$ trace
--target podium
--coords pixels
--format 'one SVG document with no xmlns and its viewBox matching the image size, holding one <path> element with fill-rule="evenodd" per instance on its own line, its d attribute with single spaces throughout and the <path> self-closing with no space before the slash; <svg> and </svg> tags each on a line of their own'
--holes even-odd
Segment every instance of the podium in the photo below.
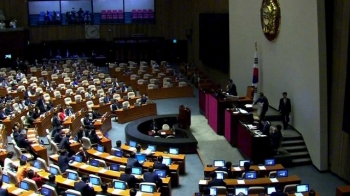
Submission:
<svg viewBox="0 0 350 196">
<path fill-rule="evenodd" d="M 189 108 L 182 105 L 178 107 L 180 108 L 179 109 L 178 122 L 179 128 L 186 129 L 188 129 L 190 127 L 191 123 L 191 110 Z"/>
<path fill-rule="evenodd" d="M 237 146 L 238 134 L 238 126 L 240 123 L 241 122 L 248 123 L 252 123 L 253 121 L 253 117 L 252 113 L 246 113 L 248 114 L 240 113 L 240 112 L 229 109 L 226 109 L 225 114 L 225 133 L 224 135 L 227 141 L 233 146 Z"/>
</svg>

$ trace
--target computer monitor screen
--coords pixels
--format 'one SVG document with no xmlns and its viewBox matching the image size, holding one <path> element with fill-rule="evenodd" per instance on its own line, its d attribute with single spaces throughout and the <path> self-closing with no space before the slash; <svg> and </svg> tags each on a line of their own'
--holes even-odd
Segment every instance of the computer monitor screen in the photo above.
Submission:
<svg viewBox="0 0 350 196">
<path fill-rule="evenodd" d="M 179 150 L 178 148 L 169 148 L 169 153 L 172 154 L 177 155 Z"/>
<path fill-rule="evenodd" d="M 119 171 L 120 165 L 118 164 L 110 164 L 110 170 L 117 171 Z"/>
<path fill-rule="evenodd" d="M 100 145 L 97 146 L 97 151 L 102 152 L 104 152 L 104 146 Z"/>
<path fill-rule="evenodd" d="M 152 151 L 153 152 L 157 151 L 156 150 L 156 146 L 152 145 L 148 145 L 148 149 Z"/>
<path fill-rule="evenodd" d="M 41 195 L 46 196 L 50 196 L 51 194 L 51 190 L 45 187 L 42 187 L 41 190 Z"/>
<path fill-rule="evenodd" d="M 213 166 L 216 167 L 224 167 L 225 165 L 225 161 L 223 160 L 214 160 L 213 162 Z"/>
<path fill-rule="evenodd" d="M 50 168 L 50 174 L 57 175 L 58 174 L 58 170 L 55 168 L 51 166 L 50 166 L 49 170 Z"/>
<path fill-rule="evenodd" d="M 142 174 L 142 168 L 136 167 L 132 167 L 132 174 L 138 175 Z"/>
<path fill-rule="evenodd" d="M 216 172 L 217 176 L 216 178 L 219 179 L 224 179 L 224 172 Z"/>
<path fill-rule="evenodd" d="M 82 163 L 82 157 L 77 155 L 74 157 L 74 159 L 75 161 L 80 163 L 81 161 Z"/>
<path fill-rule="evenodd" d="M 137 156 L 136 154 L 136 160 L 137 158 L 138 162 L 143 163 L 146 159 L 146 155 L 142 154 L 138 154 Z"/>
<path fill-rule="evenodd" d="M 68 179 L 76 181 L 77 179 L 77 174 L 72 172 L 68 172 Z"/>
<path fill-rule="evenodd" d="M 166 171 L 164 170 L 155 170 L 154 173 L 156 174 L 161 178 L 165 178 L 166 176 Z"/>
<path fill-rule="evenodd" d="M 77 196 L 74 194 L 66 193 L 66 195 L 64 196 Z"/>
<path fill-rule="evenodd" d="M 307 184 L 301 184 L 296 186 L 297 191 L 296 192 L 298 193 L 309 192 L 309 185 Z"/>
<path fill-rule="evenodd" d="M 100 166 L 99 165 L 99 161 L 97 160 L 92 159 L 91 161 L 90 159 L 90 165 L 96 167 Z"/>
<path fill-rule="evenodd" d="M 21 160 L 27 161 L 27 157 L 25 155 L 21 155 Z"/>
<path fill-rule="evenodd" d="M 33 166 L 38 169 L 42 168 L 41 167 L 41 163 L 39 161 L 35 160 Z"/>
<path fill-rule="evenodd" d="M 235 195 L 239 195 L 239 193 L 243 193 L 244 195 L 248 195 L 248 188 L 244 188 L 240 187 L 241 188 L 236 188 L 235 191 Z"/>
<path fill-rule="evenodd" d="M 119 181 L 115 181 L 114 184 L 114 189 L 118 189 L 125 190 L 126 189 L 126 185 L 125 182 Z"/>
<path fill-rule="evenodd" d="M 132 147 L 136 147 L 136 142 L 134 141 L 129 141 L 129 146 Z"/>
<path fill-rule="evenodd" d="M 277 177 L 288 177 L 288 170 L 280 170 L 278 171 L 277 172 Z"/>
<path fill-rule="evenodd" d="M 266 159 L 265 162 L 265 166 L 274 166 L 275 164 L 275 160 L 273 159 Z"/>
<path fill-rule="evenodd" d="M 12 57 L 12 55 L 10 54 L 6 54 L 5 56 L 5 60 L 7 58 L 11 59 Z"/>
<path fill-rule="evenodd" d="M 276 188 L 274 187 L 268 187 L 267 190 L 267 194 L 269 195 L 274 192 L 276 192 Z"/>
<path fill-rule="evenodd" d="M 163 159 L 162 163 L 166 165 L 170 165 L 171 163 L 171 158 L 165 157 L 163 157 Z"/>
<path fill-rule="evenodd" d="M 154 191 L 153 190 L 153 186 L 151 185 L 142 184 L 141 186 L 140 184 L 140 191 L 142 192 L 153 193 Z"/>
<path fill-rule="evenodd" d="M 245 179 L 256 179 L 257 177 L 257 176 L 256 172 L 246 172 L 245 175 Z"/>
<path fill-rule="evenodd" d="M 21 181 L 20 184 L 20 188 L 25 190 L 29 190 L 29 184 L 27 182 L 23 181 Z"/>
<path fill-rule="evenodd" d="M 216 196 L 217 194 L 217 189 L 215 188 L 210 188 L 210 196 Z"/>
<path fill-rule="evenodd" d="M 249 162 L 250 164 L 250 160 L 240 160 L 239 162 L 239 166 L 242 167 L 243 167 L 245 162 Z"/>
<path fill-rule="evenodd" d="M 93 177 L 90 176 L 89 180 L 92 185 L 99 185 L 100 183 L 100 182 L 99 178 Z"/>
<path fill-rule="evenodd" d="M 9 176 L 5 174 L 2 174 L 2 181 L 5 183 L 9 184 L 10 182 Z"/>
<path fill-rule="evenodd" d="M 122 157 L 123 156 L 123 152 L 121 151 L 116 151 L 115 150 L 114 155 L 118 157 Z"/>
</svg>

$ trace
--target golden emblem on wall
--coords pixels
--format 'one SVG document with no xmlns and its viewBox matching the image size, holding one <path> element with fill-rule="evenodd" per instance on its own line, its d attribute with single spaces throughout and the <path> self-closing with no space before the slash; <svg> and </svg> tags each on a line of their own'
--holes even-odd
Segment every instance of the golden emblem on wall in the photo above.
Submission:
<svg viewBox="0 0 350 196">
<path fill-rule="evenodd" d="M 277 37 L 280 29 L 281 15 L 280 7 L 279 2 L 278 0 L 264 0 L 262 1 L 261 12 L 261 20 L 262 30 L 266 38 L 270 41 L 274 41 Z"/>
</svg>

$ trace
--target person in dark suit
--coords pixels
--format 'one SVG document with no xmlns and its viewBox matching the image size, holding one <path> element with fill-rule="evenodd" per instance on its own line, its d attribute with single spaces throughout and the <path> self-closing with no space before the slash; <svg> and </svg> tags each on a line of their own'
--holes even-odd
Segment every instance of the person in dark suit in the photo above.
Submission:
<svg viewBox="0 0 350 196">
<path fill-rule="evenodd" d="M 56 110 L 53 115 L 54 115 L 52 120 L 52 124 L 54 131 L 56 128 L 56 130 L 63 125 L 62 124 L 62 123 L 59 118 L 58 113 Z"/>
<path fill-rule="evenodd" d="M 308 196 L 316 196 L 316 192 L 314 190 L 310 190 L 308 194 Z"/>
<path fill-rule="evenodd" d="M 95 130 L 93 130 L 89 133 L 91 134 L 87 137 L 90 139 L 91 144 L 99 144 L 100 142 L 100 140 L 98 136 L 97 135 Z"/>
<path fill-rule="evenodd" d="M 11 95 L 10 94 L 6 94 L 4 99 L 5 101 L 6 102 L 14 100 L 13 99 Z"/>
<path fill-rule="evenodd" d="M 106 93 L 106 95 L 103 100 L 105 104 L 110 103 L 111 100 L 110 97 L 109 93 Z"/>
<path fill-rule="evenodd" d="M 119 105 L 117 100 L 112 100 L 112 112 L 114 112 L 122 107 L 119 106 L 121 105 Z"/>
<path fill-rule="evenodd" d="M 82 137 L 86 137 L 84 127 L 82 126 L 81 125 L 76 135 L 79 142 L 81 142 Z"/>
<path fill-rule="evenodd" d="M 27 106 L 29 106 L 35 103 L 35 101 L 34 103 L 31 99 L 30 100 L 28 96 L 24 96 L 24 101 L 25 99 L 24 104 Z"/>
<path fill-rule="evenodd" d="M 223 179 L 218 179 L 216 178 L 217 176 L 216 172 L 212 172 L 210 175 L 211 177 L 211 181 L 208 182 L 208 187 L 215 186 L 226 186 L 226 184 Z"/>
<path fill-rule="evenodd" d="M 89 155 L 86 150 L 82 147 L 80 147 L 79 150 L 80 151 L 75 154 L 82 157 L 82 162 L 87 162 L 89 159 L 90 158 Z"/>
<path fill-rule="evenodd" d="M 65 110 L 65 114 L 66 116 L 70 116 L 74 114 L 74 112 L 71 106 L 69 105 L 68 104 Z"/>
<path fill-rule="evenodd" d="M 151 124 L 149 129 L 152 131 L 155 131 L 153 132 L 157 133 L 159 129 L 157 124 L 155 120 L 153 120 L 152 124 Z"/>
<path fill-rule="evenodd" d="M 58 164 L 57 164 L 60 169 L 62 173 L 65 173 L 68 168 L 69 170 L 69 164 L 68 164 L 70 160 L 68 156 L 68 154 L 66 150 L 62 149 L 59 152 L 60 154 L 58 158 Z"/>
<path fill-rule="evenodd" d="M 130 193 L 129 191 L 130 196 L 136 196 L 137 192 L 138 191 L 134 188 L 130 188 Z"/>
<path fill-rule="evenodd" d="M 130 155 L 130 156 L 127 160 L 127 167 L 142 167 L 142 163 L 141 165 L 135 157 L 136 157 L 136 156 L 134 152 L 133 151 Z"/>
<path fill-rule="evenodd" d="M 54 137 L 54 142 L 60 144 L 62 140 L 65 136 L 64 130 L 63 132 L 62 130 L 58 132 L 57 131 Z"/>
<path fill-rule="evenodd" d="M 268 111 L 269 103 L 267 98 L 265 97 L 263 92 L 260 92 L 260 96 L 259 99 L 257 99 L 254 103 L 254 105 L 258 103 L 262 103 L 263 104 L 262 109 L 260 116 L 260 120 L 264 120 L 266 112 Z"/>
<path fill-rule="evenodd" d="M 284 130 L 286 130 L 288 126 L 290 111 L 291 113 L 291 102 L 289 98 L 287 98 L 287 92 L 283 92 L 283 98 L 280 99 L 279 106 L 279 111 L 281 115 L 282 119 L 283 125 Z"/>
<path fill-rule="evenodd" d="M 95 192 L 93 187 L 89 182 L 89 177 L 87 175 L 84 175 L 81 177 L 81 181 L 77 182 L 74 183 L 74 189 L 79 192 L 82 194 L 80 195 L 89 196 L 96 196 L 96 192 Z"/>
<path fill-rule="evenodd" d="M 219 167 L 214 171 L 220 171 L 227 172 L 228 176 L 228 178 L 233 178 L 232 169 L 231 171 L 232 164 L 233 163 L 229 161 L 225 163 L 225 167 Z"/>
<path fill-rule="evenodd" d="M 46 87 L 50 86 L 50 82 L 48 81 L 46 77 L 45 76 L 42 82 L 42 84 Z"/>
<path fill-rule="evenodd" d="M 86 113 L 84 119 L 83 118 L 83 123 L 84 127 L 90 129 L 94 129 L 93 123 L 95 123 L 93 121 L 89 119 L 89 115 L 90 114 Z"/>
<path fill-rule="evenodd" d="M 39 108 L 36 107 L 34 110 L 34 112 L 32 114 L 32 118 L 35 119 L 39 118 L 41 113 Z"/>
<path fill-rule="evenodd" d="M 35 106 L 39 108 L 40 110 L 40 112 L 41 114 L 46 112 L 46 106 L 42 92 L 39 96 L 39 97 L 36 102 Z"/>
<path fill-rule="evenodd" d="M 75 152 L 71 149 L 69 139 L 71 135 L 69 134 L 71 133 L 67 133 L 66 135 L 67 136 L 63 138 L 59 144 L 59 149 L 64 149 L 68 152 L 68 156 L 71 157 L 74 153 Z"/>
<path fill-rule="evenodd" d="M 163 159 L 163 158 L 162 156 L 158 156 L 157 159 L 156 163 L 155 161 L 153 167 L 154 169 L 165 170 L 167 171 L 167 175 L 170 175 L 170 171 L 168 166 L 167 165 L 162 163 Z"/>
<path fill-rule="evenodd" d="M 108 188 L 108 185 L 107 184 L 103 182 L 101 185 L 101 190 L 103 191 L 97 192 L 97 195 L 110 196 L 111 196 L 111 194 L 107 192 Z"/>
<path fill-rule="evenodd" d="M 0 196 L 9 196 L 8 190 L 6 189 L 1 188 L 3 184 L 3 182 L 4 181 L 0 180 Z"/>
<path fill-rule="evenodd" d="M 271 193 L 270 196 L 288 196 L 288 194 L 287 193 L 283 193 L 283 187 L 281 185 L 277 185 L 277 187 L 275 187 L 276 191 L 276 192 Z"/>
<path fill-rule="evenodd" d="M 122 173 L 120 176 L 119 180 L 121 180 L 127 182 L 129 188 L 134 188 L 137 181 L 137 180 L 134 175 L 131 174 L 132 168 L 127 166 L 125 169 L 125 173 Z"/>
<path fill-rule="evenodd" d="M 145 94 L 143 94 L 141 100 L 141 104 L 146 104 L 147 100 L 148 100 Z"/>
<path fill-rule="evenodd" d="M 102 117 L 102 115 L 98 113 L 98 110 L 96 109 L 94 109 L 92 113 L 93 119 L 98 119 Z"/>
<path fill-rule="evenodd" d="M 48 182 L 47 180 L 46 185 L 48 185 L 52 187 L 56 190 L 57 194 L 62 195 L 64 195 L 64 190 L 63 190 L 60 188 L 58 186 L 55 180 L 56 176 L 52 174 L 51 173 L 48 177 Z"/>
<path fill-rule="evenodd" d="M 127 87 L 125 83 L 124 82 L 121 88 L 122 93 L 123 92 L 127 92 L 128 87 Z"/>
<path fill-rule="evenodd" d="M 270 142 L 271 146 L 275 153 L 277 153 L 277 149 L 278 149 L 282 139 L 282 135 L 281 131 L 282 127 L 281 125 L 276 125 L 275 129 L 273 129 L 270 133 Z"/>
<path fill-rule="evenodd" d="M 12 108 L 11 109 L 11 104 L 7 104 L 5 109 L 5 113 L 6 115 L 10 115 L 14 112 Z"/>
<path fill-rule="evenodd" d="M 229 78 L 227 88 L 227 93 L 229 93 L 229 95 L 237 96 L 237 93 L 236 86 L 233 82 L 231 78 L 230 80 Z"/>
<path fill-rule="evenodd" d="M 145 182 L 155 183 L 157 187 L 161 187 L 162 185 L 162 180 L 157 174 L 153 173 L 154 169 L 153 167 L 149 167 L 147 172 L 146 172 L 143 174 L 143 178 Z"/>
<path fill-rule="evenodd" d="M 27 135 L 26 134 L 22 134 L 19 136 L 18 143 L 18 147 L 26 149 L 28 152 L 29 153 L 32 155 L 33 155 L 34 159 L 35 159 L 39 156 L 32 150 L 30 145 L 33 143 L 34 143 L 34 141 L 30 141 L 27 139 Z"/>
<path fill-rule="evenodd" d="M 0 119 L 3 120 L 7 118 L 7 116 L 4 111 L 4 109 L 1 105 L 0 107 Z"/>
<path fill-rule="evenodd" d="M 249 167 L 251 166 L 250 162 L 244 162 L 244 171 L 255 171 Z"/>
</svg>

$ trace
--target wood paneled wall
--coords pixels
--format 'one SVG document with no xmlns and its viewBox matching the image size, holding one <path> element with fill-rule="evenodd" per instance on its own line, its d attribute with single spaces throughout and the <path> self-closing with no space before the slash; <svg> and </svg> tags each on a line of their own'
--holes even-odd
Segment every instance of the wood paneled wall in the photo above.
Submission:
<svg viewBox="0 0 350 196">
<path fill-rule="evenodd" d="M 331 90 L 330 99 L 331 97 L 329 136 L 329 162 L 330 170 L 350 183 L 350 135 L 343 131 L 342 130 L 342 125 L 345 95 L 346 77 L 350 77 L 346 75 L 348 61 L 350 60 L 348 56 L 349 41 L 350 3 L 348 0 L 342 0 L 338 1 L 334 1 L 333 39 L 332 58 L 332 71 Z"/>
</svg>

